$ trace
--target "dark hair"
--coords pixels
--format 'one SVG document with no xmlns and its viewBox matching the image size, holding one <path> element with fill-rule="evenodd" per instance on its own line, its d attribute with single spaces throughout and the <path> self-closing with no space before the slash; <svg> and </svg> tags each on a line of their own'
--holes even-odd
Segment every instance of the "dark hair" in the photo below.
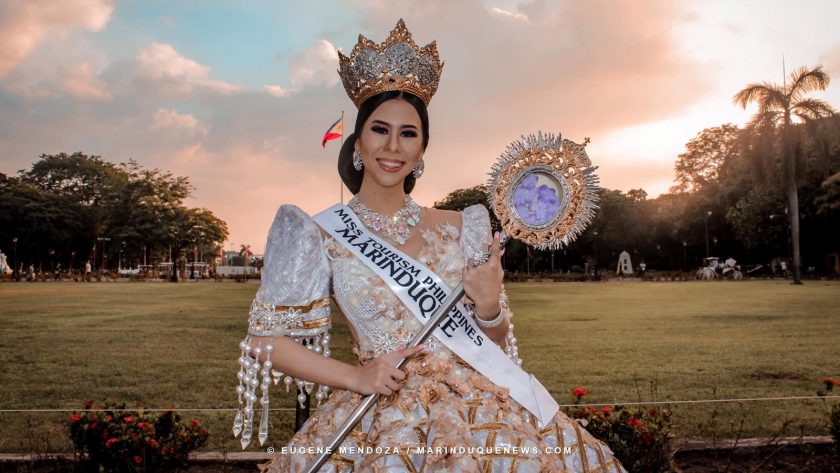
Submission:
<svg viewBox="0 0 840 473">
<path fill-rule="evenodd" d="M 350 134 L 343 144 L 339 154 L 338 163 L 338 172 L 343 182 L 353 194 L 357 194 L 360 190 L 365 170 L 358 171 L 353 167 L 352 158 L 357 138 L 360 134 L 364 124 L 373 112 L 382 104 L 387 101 L 400 98 L 412 105 L 420 117 L 422 129 L 422 150 L 426 149 L 429 139 L 429 122 L 427 109 L 424 102 L 416 96 L 402 91 L 386 91 L 367 99 L 359 108 L 356 119 L 354 133 Z M 409 173 L 404 181 L 404 190 L 407 195 L 413 190 L 416 180 L 413 173 Z"/>
</svg>

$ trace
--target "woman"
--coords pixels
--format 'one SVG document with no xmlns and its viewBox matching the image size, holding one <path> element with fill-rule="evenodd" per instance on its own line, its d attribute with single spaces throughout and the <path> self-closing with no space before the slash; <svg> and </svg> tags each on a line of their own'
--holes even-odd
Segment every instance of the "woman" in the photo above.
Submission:
<svg viewBox="0 0 840 473">
<path fill-rule="evenodd" d="M 281 206 L 269 233 L 262 284 L 250 311 L 248 337 L 242 343 L 239 395 L 241 408 L 233 430 L 243 436 L 243 447 L 250 439 L 257 398 L 263 406 L 258 435 L 263 442 L 267 436 L 268 390 L 272 378 L 311 391 L 321 405 L 285 448 L 260 470 L 274 472 L 299 471 L 316 456 L 308 450 L 324 446 L 365 394 L 381 393 L 380 402 L 365 416 L 321 471 L 369 471 L 444 472 L 525 471 L 624 472 L 608 448 L 560 412 L 544 425 L 512 397 L 508 389 L 498 386 L 435 338 L 416 348 L 404 348 L 423 324 L 376 271 L 330 233 L 295 206 Z M 434 43 L 418 49 L 401 20 L 385 42 L 377 45 L 362 37 L 349 58 L 342 55 L 340 72 L 347 92 L 359 108 L 354 133 L 347 137 L 339 156 L 339 175 L 354 195 L 348 206 L 368 232 L 390 245 L 396 252 L 434 272 L 450 289 L 463 282 L 471 313 L 481 333 L 470 335 L 499 345 L 510 358 L 519 363 L 503 283 L 498 234 L 491 236 L 488 211 L 478 204 L 460 213 L 420 207 L 409 196 L 424 169 L 424 155 L 429 139 L 429 122 L 426 107 L 437 87 L 441 67 Z M 360 365 L 351 365 L 329 358 L 329 293 L 331 280 L 336 301 L 348 320 Z M 393 368 L 402 357 L 410 357 L 403 370 Z"/>
</svg>

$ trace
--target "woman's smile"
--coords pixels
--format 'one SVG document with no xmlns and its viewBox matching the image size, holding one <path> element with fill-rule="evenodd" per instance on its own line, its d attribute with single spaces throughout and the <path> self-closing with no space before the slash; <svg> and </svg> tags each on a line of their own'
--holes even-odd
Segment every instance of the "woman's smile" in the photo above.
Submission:
<svg viewBox="0 0 840 473">
<path fill-rule="evenodd" d="M 382 158 L 377 158 L 376 160 L 380 168 L 387 172 L 398 172 L 402 169 L 405 164 L 405 161 L 394 160 Z"/>
</svg>

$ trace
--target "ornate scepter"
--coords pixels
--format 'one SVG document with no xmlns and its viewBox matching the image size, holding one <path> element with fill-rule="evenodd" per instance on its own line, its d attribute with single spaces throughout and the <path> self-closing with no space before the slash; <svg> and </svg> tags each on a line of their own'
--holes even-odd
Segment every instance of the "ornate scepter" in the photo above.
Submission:
<svg viewBox="0 0 840 473">
<path fill-rule="evenodd" d="M 549 133 L 538 132 L 511 143 L 493 166 L 487 188 L 490 207 L 501 223 L 505 236 L 515 238 L 538 249 L 558 249 L 571 243 L 589 224 L 597 207 L 598 178 L 585 150 L 588 138 L 581 145 Z M 378 400 L 380 395 L 376 393 L 365 397 L 339 428 L 318 456 L 304 468 L 304 473 L 314 473 L 319 470 L 363 417 Z M 414 347 L 425 342 L 465 294 L 463 284 L 459 284 L 419 333 L 413 338 L 407 347 Z M 403 358 L 395 365 L 399 370 L 404 367 L 409 358 Z"/>
</svg>

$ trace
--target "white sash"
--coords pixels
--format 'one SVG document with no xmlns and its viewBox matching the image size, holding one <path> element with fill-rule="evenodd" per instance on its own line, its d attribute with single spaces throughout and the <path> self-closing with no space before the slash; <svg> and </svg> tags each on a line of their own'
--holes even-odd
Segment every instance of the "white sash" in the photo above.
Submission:
<svg viewBox="0 0 840 473">
<path fill-rule="evenodd" d="M 387 283 L 389 287 L 401 301 L 417 318 L 424 326 L 452 291 L 438 275 L 422 264 L 409 257 L 367 230 L 350 208 L 341 204 L 336 204 L 313 217 L 314 221 L 343 245 Z M 525 372 L 504 353 L 499 346 L 492 342 L 468 315 L 463 305 L 459 302 L 433 333 L 444 345 L 470 365 L 497 385 L 509 389 L 510 396 L 534 415 L 543 426 L 548 424 L 560 408 L 543 385 L 532 375 Z"/>
</svg>

